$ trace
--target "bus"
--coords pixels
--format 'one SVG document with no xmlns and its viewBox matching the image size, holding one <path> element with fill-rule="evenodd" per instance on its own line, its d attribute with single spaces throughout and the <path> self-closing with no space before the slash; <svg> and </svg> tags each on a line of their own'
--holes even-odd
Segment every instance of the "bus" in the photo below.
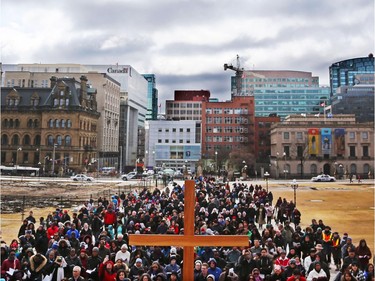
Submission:
<svg viewBox="0 0 375 281">
<path fill-rule="evenodd" d="M 17 166 L 0 166 L 0 174 L 3 175 L 18 176 L 16 175 L 25 176 L 39 176 L 39 174 L 40 168 L 35 167 Z"/>
</svg>

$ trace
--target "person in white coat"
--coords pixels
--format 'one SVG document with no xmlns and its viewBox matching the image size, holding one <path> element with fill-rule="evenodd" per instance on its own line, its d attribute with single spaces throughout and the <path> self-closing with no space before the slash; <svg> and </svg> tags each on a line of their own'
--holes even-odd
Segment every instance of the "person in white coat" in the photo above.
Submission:
<svg viewBox="0 0 375 281">
<path fill-rule="evenodd" d="M 321 267 L 321 266 L 320 262 L 316 262 L 315 265 L 314 269 L 308 274 L 307 281 L 312 281 L 314 278 L 317 279 L 320 277 L 326 277 L 327 279 L 327 276 L 325 272 Z"/>
</svg>

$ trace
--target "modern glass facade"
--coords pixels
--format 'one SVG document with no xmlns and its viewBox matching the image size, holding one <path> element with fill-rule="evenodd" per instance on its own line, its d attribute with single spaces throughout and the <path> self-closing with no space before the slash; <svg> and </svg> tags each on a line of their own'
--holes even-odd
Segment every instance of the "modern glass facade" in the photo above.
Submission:
<svg viewBox="0 0 375 281">
<path fill-rule="evenodd" d="M 332 64 L 329 69 L 330 78 L 331 96 L 336 96 L 337 88 L 341 86 L 351 86 L 363 83 L 359 77 L 365 74 L 370 74 L 374 75 L 374 58 L 372 54 L 367 57 L 363 57 L 350 59 L 337 62 Z"/>
<path fill-rule="evenodd" d="M 155 120 L 157 119 L 158 111 L 158 91 L 156 88 L 156 82 L 155 75 L 153 74 L 143 74 L 148 83 L 147 94 L 147 107 L 146 120 Z"/>
<path fill-rule="evenodd" d="M 326 100 L 325 105 L 328 105 L 330 89 L 327 87 L 319 87 L 319 77 L 313 76 L 311 72 L 284 70 L 280 71 L 270 70 L 259 70 L 255 71 L 244 71 L 241 78 L 242 82 L 241 89 L 241 96 L 254 96 L 255 100 L 255 116 L 259 117 L 278 116 L 282 118 L 294 114 L 316 114 L 322 111 L 321 103 Z M 232 80 L 232 90 L 234 89 L 233 78 Z"/>
<path fill-rule="evenodd" d="M 254 94 L 255 98 L 255 116 L 263 116 L 263 117 L 275 115 L 284 118 L 289 115 L 302 114 L 316 114 L 322 111 L 321 103 L 325 102 L 325 105 L 328 105 L 330 91 L 329 87 L 319 87 L 317 88 L 255 88 Z"/>
</svg>

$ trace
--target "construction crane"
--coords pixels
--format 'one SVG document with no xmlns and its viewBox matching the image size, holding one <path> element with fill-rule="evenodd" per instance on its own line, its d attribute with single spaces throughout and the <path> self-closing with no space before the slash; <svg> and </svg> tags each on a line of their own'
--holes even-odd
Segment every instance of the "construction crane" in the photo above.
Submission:
<svg viewBox="0 0 375 281">
<path fill-rule="evenodd" d="M 224 63 L 224 71 L 226 71 L 228 69 L 235 71 L 235 88 L 237 89 L 233 89 L 232 94 L 232 98 L 235 94 L 237 96 L 241 96 L 242 80 L 244 69 L 240 67 L 240 62 L 239 55 L 237 55 L 237 60 L 236 58 L 237 64 L 238 65 L 234 66 L 231 64 Z"/>
</svg>

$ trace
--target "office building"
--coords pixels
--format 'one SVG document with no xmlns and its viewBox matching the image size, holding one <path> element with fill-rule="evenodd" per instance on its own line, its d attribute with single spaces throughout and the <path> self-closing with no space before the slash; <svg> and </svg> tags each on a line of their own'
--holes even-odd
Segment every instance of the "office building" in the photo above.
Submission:
<svg viewBox="0 0 375 281">
<path fill-rule="evenodd" d="M 269 173 L 275 178 L 283 178 L 287 179 L 302 178 L 310 178 L 322 173 L 336 176 L 338 178 L 348 177 L 350 174 L 355 175 L 359 174 L 362 178 L 366 178 L 374 172 L 374 122 L 360 123 L 356 122 L 355 115 L 351 114 L 338 114 L 329 118 L 322 116 L 317 117 L 313 115 L 303 116 L 299 115 L 289 116 L 282 121 L 273 125 L 271 129 L 271 164 Z"/>
<path fill-rule="evenodd" d="M 371 84 L 371 79 L 373 82 L 374 72 L 374 59 L 373 54 L 370 54 L 366 57 L 361 57 L 348 59 L 333 63 L 329 68 L 330 84 L 330 95 L 335 96 L 338 88 L 342 86 L 353 86 L 359 84 Z"/>
<path fill-rule="evenodd" d="M 147 96 L 147 107 L 146 120 L 156 120 L 157 118 L 159 107 L 160 109 L 158 102 L 158 91 L 156 87 L 156 79 L 154 74 L 143 74 L 148 83 Z"/>
<path fill-rule="evenodd" d="M 27 87 L 26 79 L 24 87 L 1 87 L 1 122 L 2 126 L 1 139 L 1 165 L 10 166 L 28 166 L 39 167 L 42 174 L 57 174 L 62 175 L 70 173 L 91 172 L 97 171 L 98 135 L 99 116 L 96 89 L 88 86 L 87 77 L 82 75 L 78 81 L 73 78 L 62 78 L 50 77 L 49 87 Z"/>
<path fill-rule="evenodd" d="M 174 93 L 174 100 L 166 100 L 166 119 L 177 120 L 202 120 L 202 102 L 208 101 L 210 97 L 210 92 L 207 90 L 176 90 Z"/>
<path fill-rule="evenodd" d="M 198 163 L 201 158 L 201 131 L 200 122 L 192 120 L 182 120 L 178 121 L 168 120 L 150 120 L 146 122 L 145 132 L 146 136 L 146 142 L 145 165 L 150 169 L 163 169 L 170 168 L 176 170 L 180 170 L 186 167 L 192 172 L 196 171 Z"/>
<path fill-rule="evenodd" d="M 254 71 L 245 70 L 241 77 L 241 94 L 234 93 L 235 96 L 254 96 L 255 102 L 255 116 L 259 117 L 276 116 L 283 118 L 289 115 L 298 114 L 316 114 L 321 111 L 320 104 L 325 101 L 325 104 L 328 104 L 330 93 L 329 87 L 319 87 L 319 77 L 313 76 L 311 72 L 295 71 L 254 70 Z M 235 91 L 235 85 L 232 80 L 232 92 Z"/>
<path fill-rule="evenodd" d="M 136 141 L 126 139 L 133 138 L 133 134 L 126 134 L 121 149 L 119 146 L 119 135 L 125 133 L 119 129 L 120 109 L 120 99 L 126 99 L 127 105 L 132 112 L 137 111 L 137 118 L 124 119 L 136 123 L 125 126 L 131 128 L 144 128 L 144 124 L 147 111 L 147 91 L 148 83 L 145 78 L 132 67 L 128 65 L 91 65 L 69 64 L 5 64 L 1 66 L 4 73 L 2 80 L 2 85 L 13 86 L 49 87 L 49 77 L 53 75 L 60 77 L 78 77 L 82 74 L 86 75 L 90 84 L 98 90 L 98 109 L 101 113 L 99 124 L 99 132 L 102 137 L 99 143 L 99 147 L 100 166 L 116 166 L 117 170 L 121 166 L 132 165 L 140 155 L 137 154 L 144 152 L 144 147 L 140 147 L 144 142 L 144 140 L 138 140 L 138 134 L 135 135 Z M 107 78 L 103 81 L 96 78 L 101 76 Z M 29 78 L 18 78 L 24 74 Z M 128 114 L 122 114 L 127 118 Z M 120 156 L 120 150 L 123 154 Z"/>
</svg>

